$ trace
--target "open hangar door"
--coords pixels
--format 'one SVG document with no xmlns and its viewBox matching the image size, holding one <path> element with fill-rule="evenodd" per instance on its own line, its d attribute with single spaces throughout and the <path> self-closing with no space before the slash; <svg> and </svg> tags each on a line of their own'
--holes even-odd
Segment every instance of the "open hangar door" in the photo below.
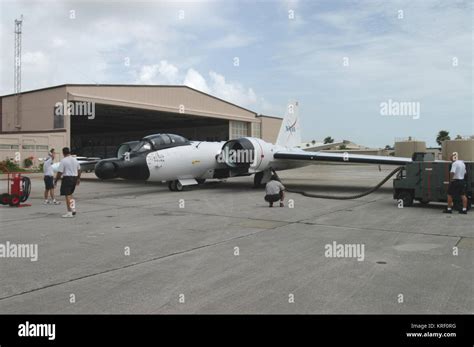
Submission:
<svg viewBox="0 0 474 347">
<path fill-rule="evenodd" d="M 229 134 L 229 121 L 224 119 L 211 118 L 193 115 L 125 107 L 112 105 L 96 104 L 94 117 L 71 115 L 71 149 L 73 153 L 81 156 L 107 158 L 115 157 L 117 148 L 123 142 L 138 140 L 147 135 L 158 133 L 172 133 L 180 135 L 192 140 L 215 141 L 227 141 Z"/>
</svg>

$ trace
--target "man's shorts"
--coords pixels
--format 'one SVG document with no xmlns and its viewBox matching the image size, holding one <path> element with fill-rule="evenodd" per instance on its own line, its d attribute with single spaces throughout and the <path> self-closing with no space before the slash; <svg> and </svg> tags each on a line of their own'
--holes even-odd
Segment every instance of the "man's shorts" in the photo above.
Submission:
<svg viewBox="0 0 474 347">
<path fill-rule="evenodd" d="M 465 183 L 465 181 L 463 180 L 455 180 L 451 181 L 448 187 L 448 195 L 453 196 L 461 196 L 466 194 Z"/>
<path fill-rule="evenodd" d="M 72 195 L 74 192 L 77 181 L 77 176 L 63 176 L 62 179 L 60 190 L 60 195 L 63 196 L 68 195 Z"/>
<path fill-rule="evenodd" d="M 54 181 L 53 176 L 50 176 L 46 175 L 45 177 L 44 175 L 44 179 L 45 189 L 47 190 L 54 189 Z"/>
<path fill-rule="evenodd" d="M 271 202 L 276 202 L 280 200 L 281 198 L 281 192 L 280 194 L 266 195 L 264 199 L 266 200 L 264 201 Z"/>
</svg>

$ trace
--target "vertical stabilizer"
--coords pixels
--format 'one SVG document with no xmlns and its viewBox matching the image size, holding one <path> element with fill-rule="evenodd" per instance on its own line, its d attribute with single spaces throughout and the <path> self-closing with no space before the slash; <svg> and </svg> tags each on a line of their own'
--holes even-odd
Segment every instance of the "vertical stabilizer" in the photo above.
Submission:
<svg viewBox="0 0 474 347">
<path fill-rule="evenodd" d="M 291 148 L 295 147 L 301 144 L 301 130 L 299 117 L 298 106 L 299 106 L 297 101 L 288 103 L 286 113 L 283 119 L 279 134 L 276 143 L 278 145 L 286 147 Z"/>
</svg>

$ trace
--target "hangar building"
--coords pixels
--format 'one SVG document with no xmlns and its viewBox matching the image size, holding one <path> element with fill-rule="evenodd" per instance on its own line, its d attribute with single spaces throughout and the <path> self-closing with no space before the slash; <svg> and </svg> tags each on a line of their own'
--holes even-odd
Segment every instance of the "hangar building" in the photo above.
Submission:
<svg viewBox="0 0 474 347">
<path fill-rule="evenodd" d="M 0 97 L 0 160 L 14 157 L 15 153 L 20 152 L 22 158 L 32 156 L 36 159 L 46 156 L 48 149 L 69 146 L 76 155 L 92 157 L 113 157 L 119 144 L 127 141 L 136 140 L 150 134 L 163 132 L 179 134 L 191 140 L 220 141 L 246 136 L 258 137 L 270 142 L 275 142 L 281 123 L 281 118 L 261 115 L 242 107 L 186 86 L 152 85 L 106 85 L 84 84 L 66 84 L 24 92 L 19 95 L 13 94 Z"/>
</svg>

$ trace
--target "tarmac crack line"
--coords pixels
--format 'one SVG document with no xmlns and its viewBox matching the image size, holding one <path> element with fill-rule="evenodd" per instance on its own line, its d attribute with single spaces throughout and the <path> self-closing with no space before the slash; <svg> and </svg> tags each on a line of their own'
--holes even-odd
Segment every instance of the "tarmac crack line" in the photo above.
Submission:
<svg viewBox="0 0 474 347">
<path fill-rule="evenodd" d="M 388 232 L 403 233 L 415 235 L 415 234 L 422 235 L 437 236 L 452 237 L 457 238 L 461 238 L 465 237 L 468 238 L 470 237 L 464 236 L 454 235 L 440 234 L 421 232 L 414 232 L 397 230 L 383 229 L 377 228 L 363 227 L 365 228 L 340 225 L 335 225 L 319 223 L 305 222 L 301 222 L 301 224 L 311 225 L 324 226 L 338 228 L 349 229 L 362 230 L 362 231 L 366 230 L 375 231 Z"/>
<path fill-rule="evenodd" d="M 54 283 L 35 288 L 21 292 L 2 297 L 0 297 L 0 301 L 9 299 L 27 294 L 62 285 L 93 277 L 109 273 L 152 262 L 161 260 L 175 256 L 186 254 L 194 251 L 223 244 L 235 240 L 252 236 L 262 232 L 278 228 L 280 226 L 275 226 L 277 227 L 263 229 L 247 234 L 212 243 L 200 246 L 195 247 L 185 250 L 174 252 L 169 254 L 148 259 L 141 261 L 136 262 L 119 267 L 105 270 L 90 274 L 81 276 L 67 280 Z"/>
</svg>

